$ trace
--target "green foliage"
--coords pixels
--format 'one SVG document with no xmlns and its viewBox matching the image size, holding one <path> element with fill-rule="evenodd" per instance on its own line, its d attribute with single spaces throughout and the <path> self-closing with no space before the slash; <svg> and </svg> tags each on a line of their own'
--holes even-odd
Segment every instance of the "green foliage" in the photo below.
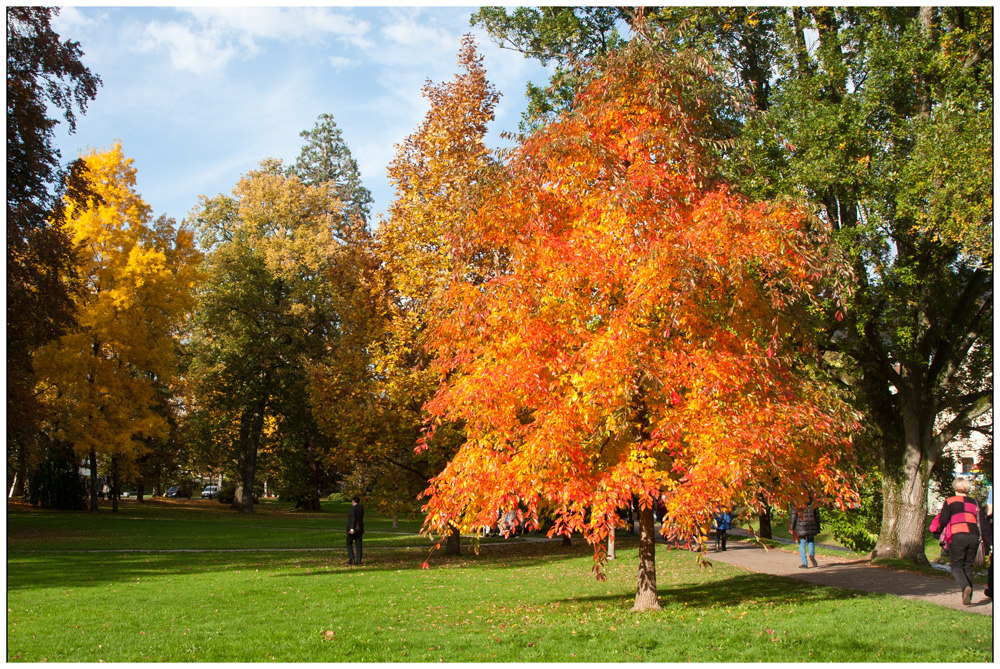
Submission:
<svg viewBox="0 0 1000 669">
<path fill-rule="evenodd" d="M 306 140 L 295 164 L 288 169 L 288 174 L 297 176 L 308 185 L 328 183 L 332 185 L 336 196 L 340 203 L 342 217 L 346 223 L 367 221 L 369 215 L 372 198 L 369 190 L 362 185 L 358 166 L 332 116 L 328 114 L 321 114 L 312 130 L 301 131 L 300 136 Z"/>
<path fill-rule="evenodd" d="M 621 33 L 629 21 L 634 18 L 635 9 L 620 7 L 518 7 L 509 10 L 503 7 L 483 7 L 473 14 L 470 22 L 483 28 L 503 47 L 521 51 L 527 57 L 537 58 L 542 64 L 555 63 L 556 69 L 547 88 L 528 82 L 526 94 L 529 101 L 522 128 L 526 130 L 552 114 L 570 106 L 580 83 L 580 67 L 595 58 L 604 55 L 626 43 Z"/>
<path fill-rule="evenodd" d="M 859 486 L 860 505 L 849 509 L 830 509 L 824 513 L 824 521 L 838 541 L 844 546 L 856 552 L 869 552 L 876 546 L 881 526 L 883 501 L 881 476 L 878 469 L 872 468 L 866 474 Z"/>
</svg>

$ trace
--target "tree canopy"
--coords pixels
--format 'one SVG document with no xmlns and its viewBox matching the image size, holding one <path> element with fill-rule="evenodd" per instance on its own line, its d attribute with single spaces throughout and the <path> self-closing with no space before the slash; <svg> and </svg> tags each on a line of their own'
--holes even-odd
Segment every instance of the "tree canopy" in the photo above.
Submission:
<svg viewBox="0 0 1000 669">
<path fill-rule="evenodd" d="M 663 59 L 649 49 L 634 48 L 609 60 L 599 76 L 581 91 L 571 110 L 525 139 L 494 179 L 482 183 L 478 204 L 446 238 L 456 261 L 475 256 L 472 248 L 503 249 L 506 262 L 489 278 L 456 266 L 433 312 L 431 340 L 442 385 L 428 406 L 435 421 L 461 422 L 467 435 L 459 451 L 429 489 L 427 528 L 439 532 L 452 523 L 467 532 L 491 523 L 498 511 L 517 509 L 519 521 L 537 529 L 543 510 L 555 515 L 554 534 L 581 531 L 594 546 L 599 568 L 606 539 L 635 494 L 646 518 L 642 551 L 652 550 L 652 509 L 665 505 L 664 534 L 683 540 L 699 539 L 716 504 L 782 503 L 814 495 L 840 504 L 854 496 L 844 474 L 856 421 L 848 406 L 807 371 L 815 349 L 799 324 L 806 304 L 820 291 L 844 287 L 824 225 L 793 204 L 749 201 L 713 177 L 718 171 L 699 141 L 710 126 L 708 100 L 696 97 L 703 74 L 686 61 Z M 655 567 L 644 553 L 636 608 L 655 608 Z"/>
</svg>

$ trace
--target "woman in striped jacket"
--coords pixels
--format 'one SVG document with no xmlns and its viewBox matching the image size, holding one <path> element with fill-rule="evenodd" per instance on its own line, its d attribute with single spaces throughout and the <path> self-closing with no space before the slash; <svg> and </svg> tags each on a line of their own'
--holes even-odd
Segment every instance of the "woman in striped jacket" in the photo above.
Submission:
<svg viewBox="0 0 1000 669">
<path fill-rule="evenodd" d="M 946 499 L 938 516 L 938 530 L 935 535 L 940 535 L 946 528 L 951 530 L 951 541 L 949 551 L 951 571 L 962 592 L 962 603 L 966 606 L 971 604 L 973 589 L 972 570 L 980 539 L 978 519 L 979 513 L 979 504 L 975 499 L 967 495 L 971 487 L 970 479 L 956 478 L 953 485 L 956 495 Z"/>
</svg>

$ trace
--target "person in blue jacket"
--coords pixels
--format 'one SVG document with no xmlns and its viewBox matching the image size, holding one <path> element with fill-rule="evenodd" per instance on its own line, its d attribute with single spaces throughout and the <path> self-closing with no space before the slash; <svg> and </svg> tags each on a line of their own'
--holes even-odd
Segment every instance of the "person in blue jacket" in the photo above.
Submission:
<svg viewBox="0 0 1000 669">
<path fill-rule="evenodd" d="M 726 545 L 726 533 L 732 527 L 733 515 L 724 507 L 718 507 L 716 512 L 713 517 L 716 534 L 716 551 L 723 551 L 727 550 Z"/>
</svg>

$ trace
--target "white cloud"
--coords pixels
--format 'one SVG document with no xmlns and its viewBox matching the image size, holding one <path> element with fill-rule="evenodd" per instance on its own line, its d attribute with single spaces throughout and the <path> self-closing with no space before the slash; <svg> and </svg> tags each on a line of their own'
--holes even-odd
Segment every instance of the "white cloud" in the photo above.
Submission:
<svg viewBox="0 0 1000 669">
<path fill-rule="evenodd" d="M 52 20 L 53 27 L 60 35 L 67 34 L 72 34 L 80 31 L 81 29 L 93 26 L 97 23 L 99 19 L 87 17 L 74 6 L 64 6 L 60 8 L 59 14 Z"/>
<path fill-rule="evenodd" d="M 455 36 L 437 27 L 414 20 L 397 19 L 397 20 L 383 27 L 381 32 L 384 37 L 401 46 L 410 47 L 431 45 L 435 47 L 454 42 Z"/>
<path fill-rule="evenodd" d="M 365 36 L 370 30 L 369 24 L 348 14 L 321 7 L 220 7 L 212 8 L 195 6 L 177 9 L 186 15 L 182 20 L 148 23 L 145 32 L 147 42 L 144 51 L 165 47 L 175 68 L 203 75 L 221 72 L 234 58 L 249 58 L 261 52 L 261 42 L 270 40 L 282 42 L 317 42 L 331 37 L 352 47 L 363 49 L 374 48 L 374 43 Z M 337 59 L 330 64 L 339 67 L 356 64 L 346 59 Z"/>
<path fill-rule="evenodd" d="M 333 56 L 328 58 L 329 64 L 334 68 L 340 71 L 345 69 L 357 67 L 361 65 L 361 61 L 354 59 L 338 56 Z"/>
<path fill-rule="evenodd" d="M 188 71 L 201 75 L 218 73 L 224 70 L 229 61 L 237 54 L 237 49 L 222 35 L 212 29 L 204 29 L 196 32 L 188 26 L 175 22 L 164 23 L 152 22 L 146 25 L 146 37 L 148 41 L 143 48 L 148 51 L 158 47 L 166 48 L 170 56 L 171 62 L 176 69 Z"/>
<path fill-rule="evenodd" d="M 364 36 L 371 30 L 369 24 L 345 13 L 322 7 L 218 7 L 214 8 L 192 7 L 184 9 L 198 22 L 228 34 L 247 44 L 255 44 L 256 40 L 268 39 L 284 41 L 295 40 L 313 40 L 331 36 L 358 47 L 369 48 L 374 44 Z"/>
</svg>

